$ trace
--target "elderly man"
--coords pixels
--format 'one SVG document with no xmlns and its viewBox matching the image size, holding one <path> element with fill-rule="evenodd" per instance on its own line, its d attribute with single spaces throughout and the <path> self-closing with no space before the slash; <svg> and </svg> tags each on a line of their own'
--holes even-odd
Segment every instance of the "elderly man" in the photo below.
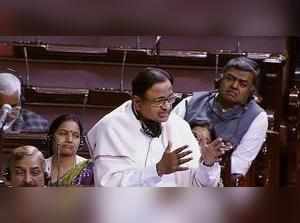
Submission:
<svg viewBox="0 0 300 223">
<path fill-rule="evenodd" d="M 132 82 L 132 99 L 126 102 L 107 115 L 97 123 L 88 133 L 88 137 L 92 150 L 95 163 L 95 182 L 97 186 L 146 186 L 150 187 L 171 186 L 217 186 L 220 179 L 220 165 L 213 159 L 200 159 L 201 155 L 199 147 L 190 129 L 189 124 L 175 114 L 171 113 L 172 104 L 175 102 L 175 96 L 173 90 L 173 78 L 169 73 L 161 69 L 155 68 L 147 68 L 139 73 Z"/>
<path fill-rule="evenodd" d="M 8 163 L 9 173 L 8 181 L 10 182 L 11 186 L 16 187 L 40 187 L 45 185 L 45 160 L 43 155 L 36 147 L 32 146 L 22 146 L 15 149 L 12 153 Z"/>
<path fill-rule="evenodd" d="M 268 126 L 267 113 L 254 101 L 254 96 L 257 86 L 259 74 L 258 64 L 254 61 L 246 57 L 232 58 L 224 67 L 223 72 L 217 91 L 203 92 L 196 92 L 192 96 L 185 99 L 175 107 L 174 112 L 189 122 L 198 121 L 208 121 L 212 126 L 217 138 L 222 140 L 233 147 L 233 151 L 231 157 L 231 168 L 232 180 L 238 176 L 245 176 L 252 162 L 257 155 L 265 139 Z"/>
<path fill-rule="evenodd" d="M 7 117 L 3 126 L 1 126 L 4 132 L 47 132 L 48 128 L 48 121 L 39 115 L 31 111 L 22 108 L 21 104 L 21 85 L 20 81 L 17 77 L 10 73 L 0 73 L 0 115 L 2 116 L 5 106 L 7 109 L 7 105 L 12 107 L 12 108 Z"/>
</svg>

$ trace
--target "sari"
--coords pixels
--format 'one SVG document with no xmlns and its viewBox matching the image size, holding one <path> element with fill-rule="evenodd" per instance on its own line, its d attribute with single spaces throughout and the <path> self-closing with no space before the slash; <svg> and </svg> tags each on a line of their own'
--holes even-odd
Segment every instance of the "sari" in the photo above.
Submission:
<svg viewBox="0 0 300 223">
<path fill-rule="evenodd" d="M 77 164 L 71 169 L 66 172 L 59 180 L 53 183 L 50 182 L 49 186 L 94 186 L 94 176 L 93 171 L 94 163 L 90 160 L 85 160 Z"/>
</svg>

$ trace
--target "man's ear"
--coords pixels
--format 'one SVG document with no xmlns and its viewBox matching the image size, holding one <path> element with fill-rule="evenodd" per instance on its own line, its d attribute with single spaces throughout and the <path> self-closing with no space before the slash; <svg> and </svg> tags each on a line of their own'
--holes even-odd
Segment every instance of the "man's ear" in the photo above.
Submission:
<svg viewBox="0 0 300 223">
<path fill-rule="evenodd" d="M 253 97 L 254 93 L 255 95 L 257 91 L 256 90 L 255 86 L 252 86 L 251 90 L 251 94 Z"/>
<path fill-rule="evenodd" d="M 253 85 L 249 90 L 249 95 L 247 99 L 246 103 L 248 103 L 253 99 L 255 99 L 256 89 Z"/>
<path fill-rule="evenodd" d="M 248 93 L 250 93 L 249 97 L 251 98 L 252 97 L 256 94 L 256 87 L 253 85 L 252 85 L 249 90 L 250 92 Z"/>
<path fill-rule="evenodd" d="M 214 85 L 215 89 L 219 89 L 222 81 L 223 79 L 223 75 L 224 77 L 223 73 L 220 73 L 218 77 L 214 80 Z"/>
<path fill-rule="evenodd" d="M 132 95 L 132 100 L 134 104 L 134 106 L 137 112 L 138 111 L 142 108 L 141 107 L 142 99 L 138 96 L 134 95 L 133 97 Z"/>
</svg>

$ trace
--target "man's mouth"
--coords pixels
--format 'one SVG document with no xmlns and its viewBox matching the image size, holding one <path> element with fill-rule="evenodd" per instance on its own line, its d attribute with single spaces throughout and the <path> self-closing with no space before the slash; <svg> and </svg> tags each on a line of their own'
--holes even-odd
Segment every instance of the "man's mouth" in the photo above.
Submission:
<svg viewBox="0 0 300 223">
<path fill-rule="evenodd" d="M 238 93 L 234 91 L 230 90 L 229 90 L 224 93 L 227 95 L 233 97 L 237 97 Z"/>
<path fill-rule="evenodd" d="M 161 113 L 158 115 L 162 118 L 165 118 L 169 116 L 169 113 Z"/>
<path fill-rule="evenodd" d="M 32 184 L 30 184 L 26 183 L 20 186 L 25 187 L 36 187 L 38 185 Z"/>
</svg>

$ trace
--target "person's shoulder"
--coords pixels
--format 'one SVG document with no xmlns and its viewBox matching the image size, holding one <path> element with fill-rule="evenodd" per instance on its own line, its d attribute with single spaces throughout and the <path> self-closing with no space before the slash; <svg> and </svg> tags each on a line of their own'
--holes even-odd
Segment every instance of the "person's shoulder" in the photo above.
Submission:
<svg viewBox="0 0 300 223">
<path fill-rule="evenodd" d="M 129 113 L 131 110 L 131 101 L 127 101 L 115 109 L 111 112 L 104 116 L 103 119 L 105 121 L 112 120 L 116 120 L 121 119 L 127 117 Z"/>
<path fill-rule="evenodd" d="M 261 109 L 258 115 L 256 116 L 256 120 L 259 120 L 259 122 L 268 122 L 268 116 L 267 111 L 262 108 Z"/>
<path fill-rule="evenodd" d="M 95 125 L 96 126 L 101 126 L 102 128 L 106 126 L 111 126 L 112 124 L 121 122 L 131 118 L 130 117 L 131 101 L 127 101 L 118 107 L 101 118 Z"/>
<path fill-rule="evenodd" d="M 32 111 L 26 109 L 22 109 L 21 114 L 21 118 L 24 123 L 22 128 L 22 132 L 23 132 L 42 133 L 47 132 L 49 127 L 49 123 L 47 119 L 46 119 L 40 115 Z"/>
<path fill-rule="evenodd" d="M 259 105 L 261 104 L 258 104 L 254 99 L 250 101 L 250 106 L 251 104 L 252 108 L 256 110 L 258 114 L 262 113 L 266 113 L 265 109 L 264 109 Z"/>
<path fill-rule="evenodd" d="M 202 103 L 201 102 L 206 100 L 212 97 L 215 97 L 217 95 L 218 91 L 217 90 L 214 90 L 210 91 L 201 91 L 193 92 L 193 93 L 189 101 L 188 102 L 189 107 L 190 105 L 194 105 L 198 106 L 198 103 Z"/>
<path fill-rule="evenodd" d="M 77 155 L 76 156 L 76 163 L 78 164 L 79 163 L 88 161 L 89 160 L 81 156 Z"/>
<path fill-rule="evenodd" d="M 215 89 L 214 91 L 197 91 L 192 93 L 192 98 L 200 98 L 204 97 L 203 98 L 216 93 Z"/>
<path fill-rule="evenodd" d="M 187 122 L 181 117 L 175 113 L 172 112 L 169 117 L 168 123 L 169 121 L 171 124 L 175 124 L 181 126 L 189 126 L 188 122 Z"/>
<path fill-rule="evenodd" d="M 25 120 L 33 119 L 38 120 L 41 122 L 45 122 L 48 123 L 48 120 L 46 119 L 42 116 L 38 114 L 37 113 L 27 109 L 22 109 L 22 115 Z"/>
</svg>

